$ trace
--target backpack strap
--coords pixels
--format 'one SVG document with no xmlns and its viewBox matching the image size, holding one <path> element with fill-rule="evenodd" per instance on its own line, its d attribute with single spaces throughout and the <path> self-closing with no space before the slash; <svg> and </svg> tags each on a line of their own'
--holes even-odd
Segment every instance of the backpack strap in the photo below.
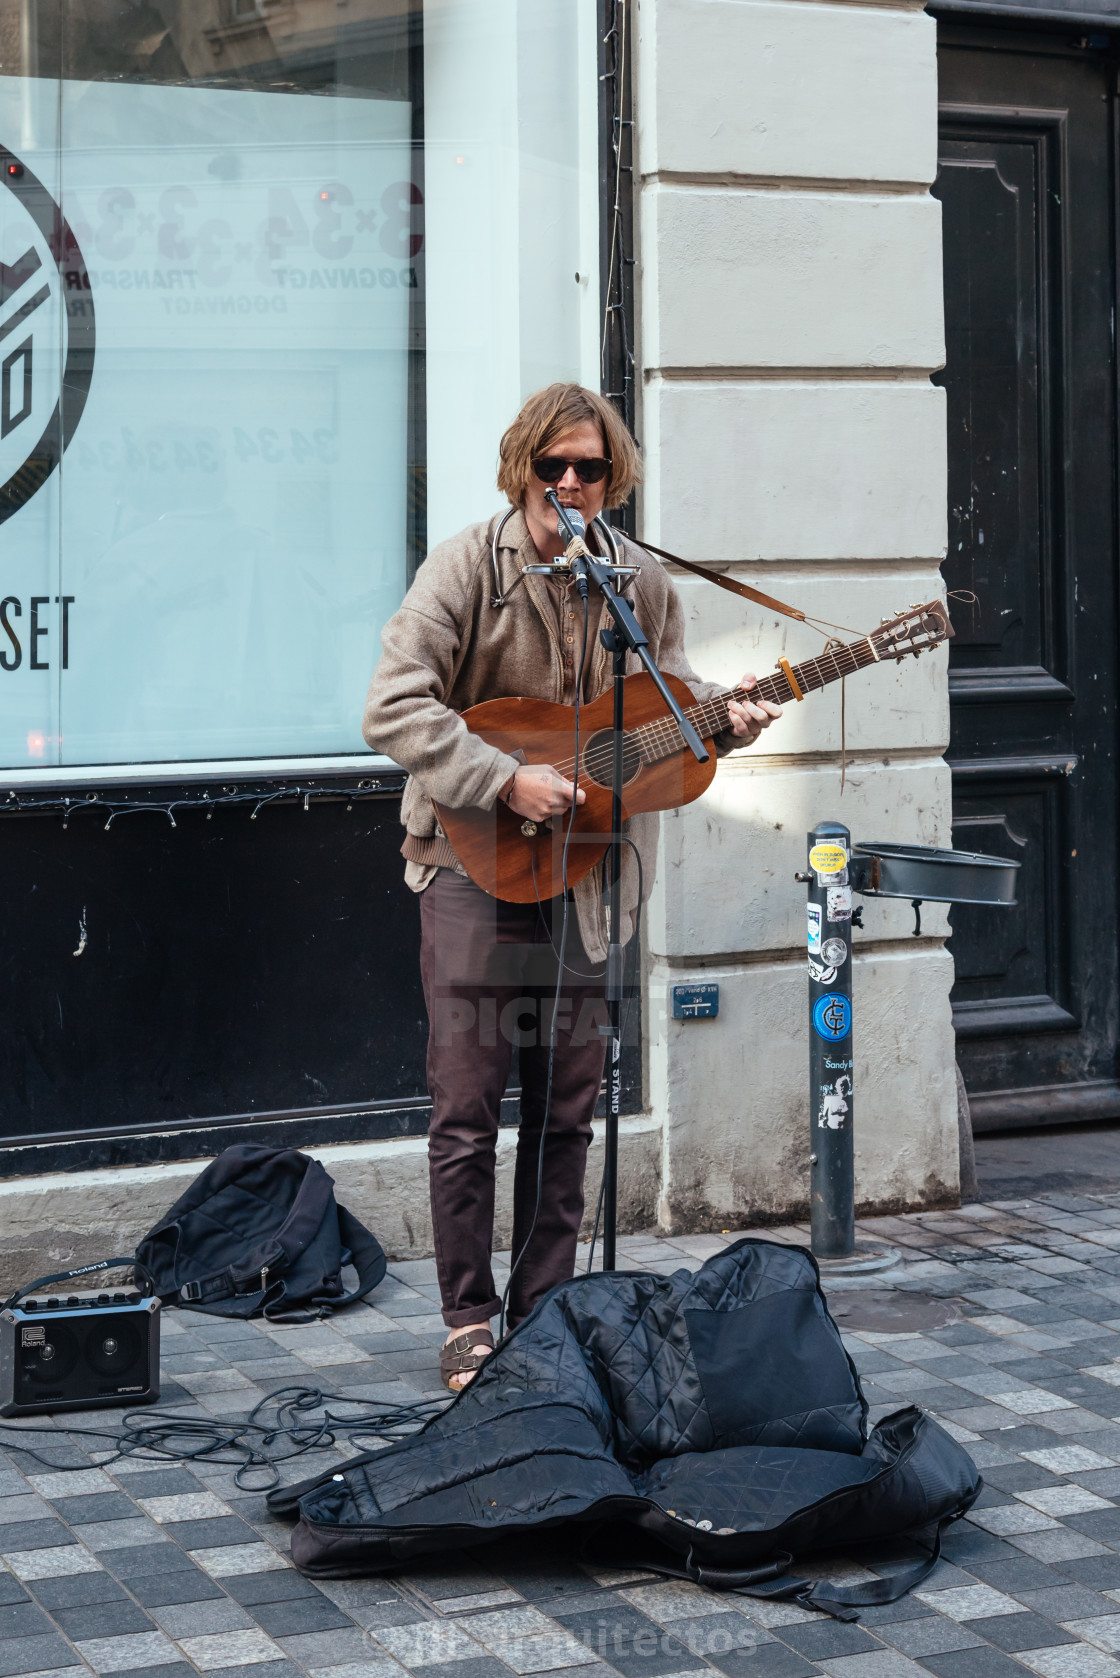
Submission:
<svg viewBox="0 0 1120 1678">
<path fill-rule="evenodd" d="M 723 1570 L 696 1567 L 692 1575 L 698 1583 L 755 1597 L 793 1600 L 806 1607 L 819 1610 L 839 1620 L 851 1622 L 859 1619 L 858 1609 L 893 1603 L 913 1589 L 929 1575 L 940 1560 L 943 1528 L 958 1517 L 954 1514 L 938 1523 L 926 1556 L 893 1574 L 850 1586 L 831 1584 L 828 1580 L 780 1579 L 769 1587 L 751 1582 L 724 1584 L 717 1579 Z M 920 1543 L 918 1533 L 929 1529 L 920 1529 L 906 1536 Z"/>
<path fill-rule="evenodd" d="M 362 1298 L 383 1280 L 387 1269 L 386 1256 L 375 1236 L 362 1225 L 345 1207 L 337 1205 L 339 1228 L 344 1245 L 350 1249 L 350 1261 L 358 1275 L 358 1287 L 332 1302 L 332 1308 L 343 1306 Z"/>
<path fill-rule="evenodd" d="M 316 1296 L 295 1305 L 288 1303 L 283 1294 L 269 1305 L 262 1305 L 263 1316 L 272 1321 L 313 1321 L 362 1298 L 383 1280 L 387 1267 L 386 1257 L 378 1241 L 347 1209 L 336 1203 L 340 1241 L 349 1254 L 342 1262 L 352 1264 L 358 1273 L 359 1285 L 352 1291 L 336 1295 Z"/>
<path fill-rule="evenodd" d="M 818 1610 L 842 1621 L 858 1621 L 860 1608 L 893 1603 L 922 1582 L 940 1560 L 942 1531 L 959 1516 L 955 1513 L 938 1523 L 926 1557 L 892 1575 L 851 1586 L 832 1585 L 829 1581 L 786 1577 L 793 1557 L 780 1551 L 769 1561 L 745 1569 L 722 1568 L 694 1562 L 692 1550 L 683 1561 L 673 1564 L 641 1554 L 635 1559 L 635 1566 L 666 1577 L 685 1579 L 711 1589 L 765 1599 L 793 1601 L 806 1608 Z M 916 1542 L 924 1528 L 906 1535 Z"/>
<path fill-rule="evenodd" d="M 319 1161 L 309 1158 L 303 1178 L 287 1217 L 278 1231 L 254 1248 L 235 1268 L 231 1265 L 214 1274 L 182 1284 L 177 1292 L 181 1304 L 207 1303 L 236 1295 L 267 1292 L 269 1273 L 281 1274 L 312 1241 L 320 1228 L 333 1196 L 333 1181 Z"/>
</svg>

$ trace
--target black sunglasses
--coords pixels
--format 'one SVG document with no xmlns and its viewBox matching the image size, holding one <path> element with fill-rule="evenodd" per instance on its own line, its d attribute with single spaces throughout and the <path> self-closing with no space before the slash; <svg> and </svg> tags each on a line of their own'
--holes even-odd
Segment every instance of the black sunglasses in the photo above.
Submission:
<svg viewBox="0 0 1120 1678">
<path fill-rule="evenodd" d="M 535 476 L 543 483 L 553 485 L 559 482 L 569 467 L 574 469 L 581 483 L 592 484 L 601 482 L 611 470 L 612 463 L 608 458 L 573 459 L 569 460 L 550 456 L 533 459 L 532 465 Z"/>
</svg>

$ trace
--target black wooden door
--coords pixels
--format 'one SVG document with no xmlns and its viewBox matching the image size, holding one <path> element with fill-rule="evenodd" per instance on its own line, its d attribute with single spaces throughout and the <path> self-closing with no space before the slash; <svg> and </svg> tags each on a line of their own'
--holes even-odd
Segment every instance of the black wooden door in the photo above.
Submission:
<svg viewBox="0 0 1120 1678">
<path fill-rule="evenodd" d="M 946 314 L 949 471 L 948 587 L 976 593 L 975 605 L 954 600 L 950 684 L 955 846 L 1013 856 L 1021 862 L 1018 908 L 955 908 L 951 914 L 956 975 L 953 1003 L 958 1049 L 978 1130 L 1120 1113 L 1117 1077 L 1116 492 L 1116 395 L 1113 347 L 1116 67 L 1104 53 L 1055 35 L 942 24 L 940 44 L 941 146 L 937 194 L 943 204 Z"/>
</svg>

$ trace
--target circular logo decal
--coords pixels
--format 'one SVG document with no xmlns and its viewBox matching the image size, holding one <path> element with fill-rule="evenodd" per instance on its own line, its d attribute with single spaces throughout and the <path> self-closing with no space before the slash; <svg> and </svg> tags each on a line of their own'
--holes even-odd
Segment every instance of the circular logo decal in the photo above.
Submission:
<svg viewBox="0 0 1120 1678">
<path fill-rule="evenodd" d="M 824 940 L 821 949 L 821 955 L 825 964 L 834 967 L 840 967 L 846 959 L 848 954 L 846 942 L 842 938 L 834 937 Z"/>
<path fill-rule="evenodd" d="M 849 1035 L 851 1028 L 851 1001 L 845 994 L 833 992 L 819 998 L 813 1008 L 813 1026 L 819 1037 L 831 1042 L 840 1041 Z"/>
<path fill-rule="evenodd" d="M 51 194 L 18 157 L 0 145 L 0 177 L 8 191 L 0 196 L 0 524 L 20 509 L 51 476 L 79 422 L 89 390 L 93 364 L 95 336 L 93 299 L 87 269 L 75 236 Z"/>
</svg>

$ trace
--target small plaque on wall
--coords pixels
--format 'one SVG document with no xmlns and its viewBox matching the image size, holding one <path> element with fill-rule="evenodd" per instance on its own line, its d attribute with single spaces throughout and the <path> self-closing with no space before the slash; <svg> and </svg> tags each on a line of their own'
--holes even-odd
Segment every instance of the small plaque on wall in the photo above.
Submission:
<svg viewBox="0 0 1120 1678">
<path fill-rule="evenodd" d="M 672 987 L 672 1018 L 677 1019 L 696 1019 L 717 1017 L 719 1010 L 719 985 L 715 983 L 699 984 L 677 984 Z"/>
</svg>

